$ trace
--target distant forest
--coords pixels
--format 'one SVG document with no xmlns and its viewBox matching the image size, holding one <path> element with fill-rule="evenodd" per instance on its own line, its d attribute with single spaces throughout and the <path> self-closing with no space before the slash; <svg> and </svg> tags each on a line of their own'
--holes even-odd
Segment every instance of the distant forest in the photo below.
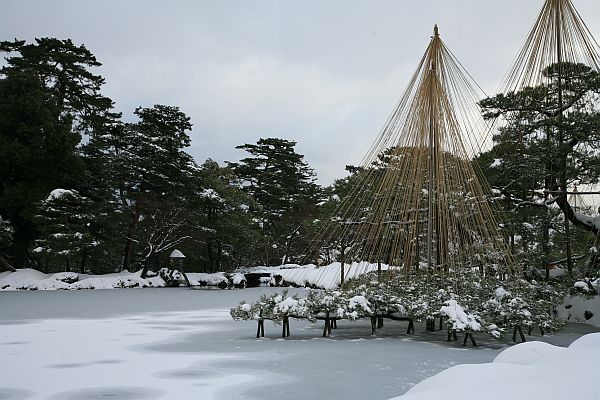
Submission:
<svg viewBox="0 0 600 400">
<path fill-rule="evenodd" d="M 305 252 L 325 221 L 335 218 L 336 207 L 365 168 L 386 168 L 382 163 L 359 167 L 347 166 L 348 176 L 324 188 L 317 184 L 314 171 L 295 149 L 295 142 L 278 138 L 264 138 L 237 146 L 246 152 L 244 158 L 221 165 L 210 159 L 198 164 L 185 150 L 189 145 L 192 120 L 175 105 L 141 105 L 133 111 L 136 122 L 124 122 L 110 99 L 101 94 L 105 79 L 93 72 L 101 65 L 89 49 L 67 39 L 43 38 L 29 44 L 24 41 L 0 42 L 0 50 L 7 60 L 0 72 L 0 269 L 32 267 L 45 272 L 67 271 L 101 273 L 125 270 L 156 270 L 166 264 L 171 250 L 178 249 L 186 255 L 186 271 L 227 271 L 242 266 L 318 261 Z M 597 268 L 594 228 L 575 229 L 567 236 L 562 230 L 566 211 L 551 201 L 552 180 L 565 172 L 569 184 L 595 185 L 600 178 L 600 75 L 587 66 L 577 65 L 564 84 L 569 89 L 572 112 L 560 121 L 545 111 L 554 100 L 550 91 L 533 88 L 485 99 L 480 104 L 487 120 L 501 115 L 514 122 L 497 130 L 492 148 L 475 159 L 494 190 L 490 193 L 501 215 L 506 240 L 515 255 L 530 268 L 544 271 L 549 264 L 564 264 L 566 242 L 571 243 L 575 265 L 583 275 Z M 542 133 L 560 122 L 568 150 Z M 336 261 L 336 252 L 329 252 L 321 261 Z M 574 210 L 594 216 L 595 210 Z M 545 72 L 552 79 L 552 65 Z"/>
</svg>

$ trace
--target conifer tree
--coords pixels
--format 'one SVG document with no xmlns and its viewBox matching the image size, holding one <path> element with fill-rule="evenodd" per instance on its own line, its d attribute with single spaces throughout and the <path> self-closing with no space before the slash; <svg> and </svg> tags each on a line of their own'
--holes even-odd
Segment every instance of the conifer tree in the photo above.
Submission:
<svg viewBox="0 0 600 400">
<path fill-rule="evenodd" d="M 42 235 L 35 243 L 34 254 L 38 254 L 46 264 L 53 263 L 59 263 L 67 271 L 72 272 L 77 269 L 84 274 L 86 270 L 86 260 L 90 249 L 97 244 L 91 233 L 91 226 L 94 222 L 95 217 L 92 208 L 92 202 L 75 190 L 55 189 L 50 194 L 47 199 L 40 203 L 38 212 L 35 217 Z"/>
<path fill-rule="evenodd" d="M 573 184 L 596 184 L 600 179 L 600 155 L 597 144 L 600 137 L 600 111 L 595 100 L 600 92 L 600 74 L 584 64 L 553 65 L 544 69 L 546 83 L 506 94 L 500 94 L 481 102 L 486 119 L 503 118 L 506 122 L 494 137 L 494 148 L 479 158 L 479 162 L 492 185 L 505 196 L 502 205 L 513 212 L 510 218 L 513 233 L 520 241 L 516 247 L 512 236 L 513 248 L 522 246 L 522 254 L 532 253 L 535 257 L 529 263 L 544 268 L 557 257 L 562 259 L 563 237 L 558 219 L 560 211 L 549 206 L 562 197 L 565 201 L 567 196 L 557 196 Z M 561 78 L 563 98 L 559 102 L 557 85 L 559 69 L 563 71 Z M 560 187 L 560 177 L 565 174 L 567 187 Z"/>
<path fill-rule="evenodd" d="M 7 54 L 6 63 L 0 71 L 0 146 L 3 150 L 3 156 L 0 162 L 0 213 L 11 220 L 15 231 L 13 244 L 9 255 L 14 258 L 16 266 L 24 266 L 27 259 L 27 252 L 38 233 L 32 220 L 37 204 L 45 198 L 50 190 L 59 187 L 77 188 L 80 192 L 98 203 L 106 200 L 100 196 L 88 195 L 101 192 L 103 188 L 98 187 L 96 179 L 102 176 L 101 169 L 89 170 L 90 166 L 86 165 L 85 146 L 80 146 L 83 136 L 91 137 L 100 135 L 120 117 L 112 111 L 113 102 L 99 93 L 105 80 L 92 70 L 101 65 L 85 46 L 77 46 L 70 40 L 43 38 L 29 44 L 24 41 L 0 42 L 0 52 Z"/>
<path fill-rule="evenodd" d="M 314 216 L 320 195 L 314 172 L 304 160 L 304 156 L 295 151 L 296 142 L 275 138 L 258 139 L 257 144 L 246 144 L 235 147 L 249 153 L 248 157 L 243 158 L 239 163 L 228 163 L 240 180 L 243 189 L 252 196 L 256 203 L 255 220 L 263 234 L 261 261 L 267 264 L 291 262 L 290 256 L 297 253 L 307 244 L 301 239 L 305 230 L 304 223 Z"/>
</svg>

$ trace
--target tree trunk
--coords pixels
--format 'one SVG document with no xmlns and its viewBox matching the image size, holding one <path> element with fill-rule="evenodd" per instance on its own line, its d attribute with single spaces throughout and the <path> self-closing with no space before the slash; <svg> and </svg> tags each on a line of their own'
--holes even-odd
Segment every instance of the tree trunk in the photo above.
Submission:
<svg viewBox="0 0 600 400">
<path fill-rule="evenodd" d="M 213 272 L 214 271 L 213 266 L 214 268 L 214 257 L 213 252 L 212 239 L 209 238 L 207 241 L 207 251 L 209 272 Z"/>
<path fill-rule="evenodd" d="M 126 238 L 126 241 L 124 249 L 123 261 L 122 265 L 121 270 L 130 270 L 132 262 L 133 255 L 133 251 L 134 243 L 132 239 L 133 235 L 136 225 L 138 217 L 137 214 L 134 214 L 134 219 L 129 226 Z"/>
<path fill-rule="evenodd" d="M 80 266 L 80 274 L 85 274 L 86 262 L 87 256 L 84 252 L 84 254 L 82 254 Z"/>
<path fill-rule="evenodd" d="M 2 270 L 6 270 L 12 272 L 16 272 L 16 270 L 0 253 L 0 271 Z"/>
<path fill-rule="evenodd" d="M 140 277 L 144 279 L 148 276 L 147 275 L 150 265 L 150 262 L 153 256 L 153 254 L 152 254 L 148 257 L 147 257 L 143 264 L 142 271 Z"/>
</svg>

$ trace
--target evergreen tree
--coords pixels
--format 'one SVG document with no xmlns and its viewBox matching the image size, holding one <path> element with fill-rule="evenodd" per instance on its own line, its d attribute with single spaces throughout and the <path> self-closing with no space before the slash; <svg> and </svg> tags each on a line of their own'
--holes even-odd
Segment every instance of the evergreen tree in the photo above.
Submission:
<svg viewBox="0 0 600 400">
<path fill-rule="evenodd" d="M 28 44 L 24 41 L 0 42 L 0 51 L 15 55 L 6 59 L 7 65 L 2 68 L 1 72 L 5 77 L 10 77 L 14 74 L 28 73 L 37 76 L 43 86 L 48 92 L 52 99 L 53 104 L 59 112 L 55 116 L 58 120 L 71 123 L 74 131 L 80 134 L 88 134 L 93 135 L 96 129 L 101 129 L 107 124 L 118 118 L 119 114 L 112 111 L 113 103 L 110 99 L 100 94 L 100 90 L 105 81 L 103 77 L 94 74 L 90 69 L 101 66 L 95 57 L 84 45 L 76 46 L 70 39 L 62 40 L 54 38 L 35 39 L 35 43 Z"/>
<path fill-rule="evenodd" d="M 94 222 L 95 217 L 91 208 L 92 202 L 87 198 L 81 195 L 76 190 L 54 189 L 46 199 L 40 203 L 38 213 L 36 217 L 41 234 L 40 239 L 36 240 L 33 252 L 41 257 L 46 266 L 45 270 L 49 270 L 49 264 L 58 262 L 67 271 L 72 272 L 77 269 L 84 274 L 86 270 L 86 260 L 89 253 L 89 249 L 96 245 L 91 233 L 91 226 Z"/>
<path fill-rule="evenodd" d="M 198 180 L 199 186 L 189 205 L 190 210 L 193 220 L 193 232 L 194 242 L 202 242 L 202 249 L 197 264 L 203 266 L 203 271 L 208 272 L 227 270 L 244 265 L 252 261 L 257 250 L 256 246 L 259 241 L 259 231 L 252 221 L 252 215 L 250 211 L 254 206 L 253 199 L 236 185 L 236 177 L 229 166 L 221 167 L 214 161 L 208 158 L 198 171 Z M 198 249 L 197 243 L 193 246 Z"/>
<path fill-rule="evenodd" d="M 8 220 L 3 219 L 0 214 L 0 271 L 4 270 L 15 271 L 14 267 L 6 260 L 5 255 L 6 250 L 11 246 L 13 237 L 14 230 Z"/>
<path fill-rule="evenodd" d="M 176 107 L 159 105 L 149 108 L 136 108 L 135 115 L 139 118 L 139 122 L 115 126 L 111 132 L 94 139 L 94 145 L 102 150 L 109 166 L 109 171 L 114 189 L 116 206 L 120 216 L 118 224 L 124 244 L 122 269 L 130 269 L 136 260 L 143 265 L 145 274 L 151 262 L 157 262 L 156 256 L 172 248 L 189 237 L 183 232 L 187 222 L 187 216 L 184 207 L 193 187 L 193 172 L 197 168 L 191 156 L 183 150 L 191 143 L 187 131 L 192 128 L 188 117 Z"/>
<path fill-rule="evenodd" d="M 37 234 L 32 217 L 37 203 L 44 198 L 52 189 L 62 186 L 71 186 L 81 175 L 83 163 L 76 153 L 76 147 L 80 140 L 79 136 L 71 131 L 69 125 L 54 118 L 60 112 L 53 103 L 53 99 L 43 87 L 38 77 L 29 73 L 23 72 L 0 80 L 0 147 L 2 151 L 0 162 L 0 213 L 10 220 L 15 230 L 13 245 L 9 255 L 13 258 L 17 267 L 22 267 L 26 261 L 28 249 Z"/>
<path fill-rule="evenodd" d="M 544 268 L 557 258 L 561 258 L 565 247 L 564 234 L 559 217 L 560 211 L 549 206 L 559 199 L 566 201 L 566 191 L 570 184 L 596 184 L 600 176 L 600 155 L 597 144 L 600 137 L 600 113 L 596 101 L 600 88 L 600 75 L 584 64 L 550 65 L 544 72 L 546 83 L 536 87 L 527 87 L 519 91 L 495 96 L 481 102 L 486 119 L 502 118 L 503 122 L 494 138 L 494 148 L 480 157 L 479 162 L 492 185 L 504 195 L 503 207 L 514 212 L 510 218 L 512 229 L 511 241 L 514 248 L 520 246 L 523 254 L 534 254 L 527 260 L 530 266 L 536 265 Z M 558 99 L 559 72 L 561 70 L 562 98 Z M 519 243 L 515 244 L 515 236 Z"/>
<path fill-rule="evenodd" d="M 101 176 L 100 170 L 88 171 L 81 146 L 82 134 L 91 137 L 100 134 L 120 116 L 112 111 L 112 101 L 99 93 L 105 79 L 90 70 L 101 65 L 84 46 L 76 46 L 69 40 L 42 38 L 28 45 L 24 41 L 0 42 L 0 52 L 7 53 L 6 63 L 0 71 L 0 146 L 3 150 L 3 156 L 0 162 L 0 212 L 12 222 L 15 230 L 13 245 L 8 255 L 14 258 L 16 266 L 24 266 L 27 260 L 27 251 L 38 234 L 32 218 L 37 204 L 55 187 L 77 188 L 83 194 L 94 192 L 96 186 L 93 178 Z M 94 200 L 101 202 L 105 199 L 92 196 Z"/>
<path fill-rule="evenodd" d="M 315 174 L 304 160 L 304 156 L 295 152 L 296 142 L 275 138 L 260 139 L 256 144 L 245 144 L 237 147 L 251 154 L 237 163 L 228 163 L 238 177 L 244 190 L 252 196 L 258 206 L 254 210 L 255 220 L 262 231 L 263 237 L 261 245 L 260 261 L 269 264 L 285 263 L 292 260 L 291 256 L 300 252 L 307 244 L 303 235 L 305 231 L 304 222 L 314 216 L 321 192 L 315 181 Z"/>
</svg>

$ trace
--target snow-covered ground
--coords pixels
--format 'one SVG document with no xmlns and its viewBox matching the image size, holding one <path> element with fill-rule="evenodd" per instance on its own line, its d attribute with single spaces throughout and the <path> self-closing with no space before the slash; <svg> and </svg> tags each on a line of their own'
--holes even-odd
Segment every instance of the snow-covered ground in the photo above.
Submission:
<svg viewBox="0 0 600 400">
<path fill-rule="evenodd" d="M 141 287 L 160 287 L 165 286 L 165 282 L 159 276 L 143 279 L 140 276 L 141 271 L 131 273 L 127 271 L 117 273 L 101 275 L 91 275 L 66 272 L 48 274 L 32 269 L 20 269 L 15 272 L 0 272 L 0 290 L 64 290 L 103 289 Z M 312 264 L 301 266 L 293 264 L 271 267 L 253 267 L 244 269 L 245 272 L 265 273 L 280 276 L 288 283 L 292 283 L 299 286 L 317 286 L 323 288 L 333 288 L 339 286 L 341 279 L 341 265 L 338 261 L 328 265 L 318 267 Z M 192 286 L 201 286 L 201 282 L 210 286 L 216 286 L 223 282 L 227 283 L 228 279 L 223 272 L 211 273 L 186 273 Z M 368 272 L 376 271 L 378 267 L 376 264 L 362 263 L 354 263 L 344 266 L 346 280 L 352 279 Z M 231 284 L 238 284 L 242 274 L 230 274 Z M 382 270 L 388 270 L 388 265 L 381 265 Z"/>
<path fill-rule="evenodd" d="M 141 271 L 131 273 L 127 271 L 109 274 L 97 275 L 80 274 L 72 272 L 64 272 L 48 274 L 32 269 L 20 269 L 15 272 L 0 272 L 0 290 L 71 290 L 94 289 L 138 288 L 159 287 L 165 287 L 165 281 L 158 275 L 146 278 L 140 278 Z M 202 286 L 201 282 L 210 286 L 216 286 L 223 282 L 227 285 L 228 279 L 223 272 L 216 273 L 187 273 L 191 286 Z M 232 274 L 233 285 L 239 283 L 239 277 L 243 278 L 243 274 Z"/>
<path fill-rule="evenodd" d="M 351 322 L 342 320 L 330 338 L 322 338 L 322 323 L 291 321 L 291 338 L 281 339 L 281 327 L 265 323 L 265 338 L 255 339 L 256 321 L 231 321 L 228 309 L 243 300 L 254 301 L 263 293 L 270 294 L 281 289 L 263 288 L 240 290 L 172 289 L 70 291 L 13 291 L 0 293 L 0 399 L 196 399 L 296 399 L 317 398 L 340 399 L 386 399 L 401 395 L 418 383 L 447 368 L 457 365 L 490 363 L 510 342 L 498 342 L 482 335 L 478 338 L 479 348 L 463 347 L 457 342 L 446 343 L 444 332 L 429 333 L 418 323 L 416 335 L 405 335 L 406 323 L 386 321 L 385 327 L 371 338 L 369 321 Z M 517 366 L 499 363 L 459 367 L 422 383 L 409 393 L 407 399 L 440 399 L 439 391 L 428 392 L 442 381 L 445 399 L 464 398 L 482 382 L 488 399 L 493 391 L 511 386 L 531 390 L 536 385 L 574 382 L 569 392 L 572 398 L 596 380 L 585 380 L 584 367 L 571 368 L 577 361 L 586 364 L 594 357 L 598 359 L 599 341 L 593 338 L 568 350 L 549 352 L 550 347 L 539 349 L 528 344 L 510 348 L 510 353 L 503 353 L 504 361 L 533 364 Z M 580 324 L 570 324 L 562 333 L 534 339 L 563 346 L 596 329 Z M 544 399 L 560 398 L 548 390 Z M 527 379 L 520 378 L 512 369 L 523 371 Z M 300 295 L 306 294 L 304 289 L 293 289 Z M 570 368 L 557 367 L 563 360 Z M 539 397 L 514 395 L 506 398 Z M 571 371 L 581 375 L 571 379 Z"/>
<path fill-rule="evenodd" d="M 572 398 L 577 399 L 598 399 L 599 391 L 595 384 L 597 377 L 595 368 L 600 357 L 600 333 L 593 333 L 578 339 L 567 348 L 555 346 L 541 342 L 531 342 L 519 344 L 500 353 L 493 362 L 480 365 L 461 365 L 450 368 L 418 384 L 405 395 L 394 400 L 472 399 L 536 399 L 555 400 Z"/>
<path fill-rule="evenodd" d="M 280 276 L 287 282 L 306 287 L 315 286 L 320 288 L 331 289 L 339 286 L 341 279 L 341 262 L 334 262 L 328 265 L 318 266 L 312 264 L 304 265 L 288 264 L 272 267 L 256 267 L 248 268 L 247 271 L 259 273 L 262 272 Z M 378 265 L 365 262 L 352 262 L 354 263 L 344 265 L 344 274 L 345 280 L 349 280 L 369 272 L 377 271 Z M 380 268 L 384 271 L 389 269 L 388 265 L 382 264 Z"/>
</svg>

